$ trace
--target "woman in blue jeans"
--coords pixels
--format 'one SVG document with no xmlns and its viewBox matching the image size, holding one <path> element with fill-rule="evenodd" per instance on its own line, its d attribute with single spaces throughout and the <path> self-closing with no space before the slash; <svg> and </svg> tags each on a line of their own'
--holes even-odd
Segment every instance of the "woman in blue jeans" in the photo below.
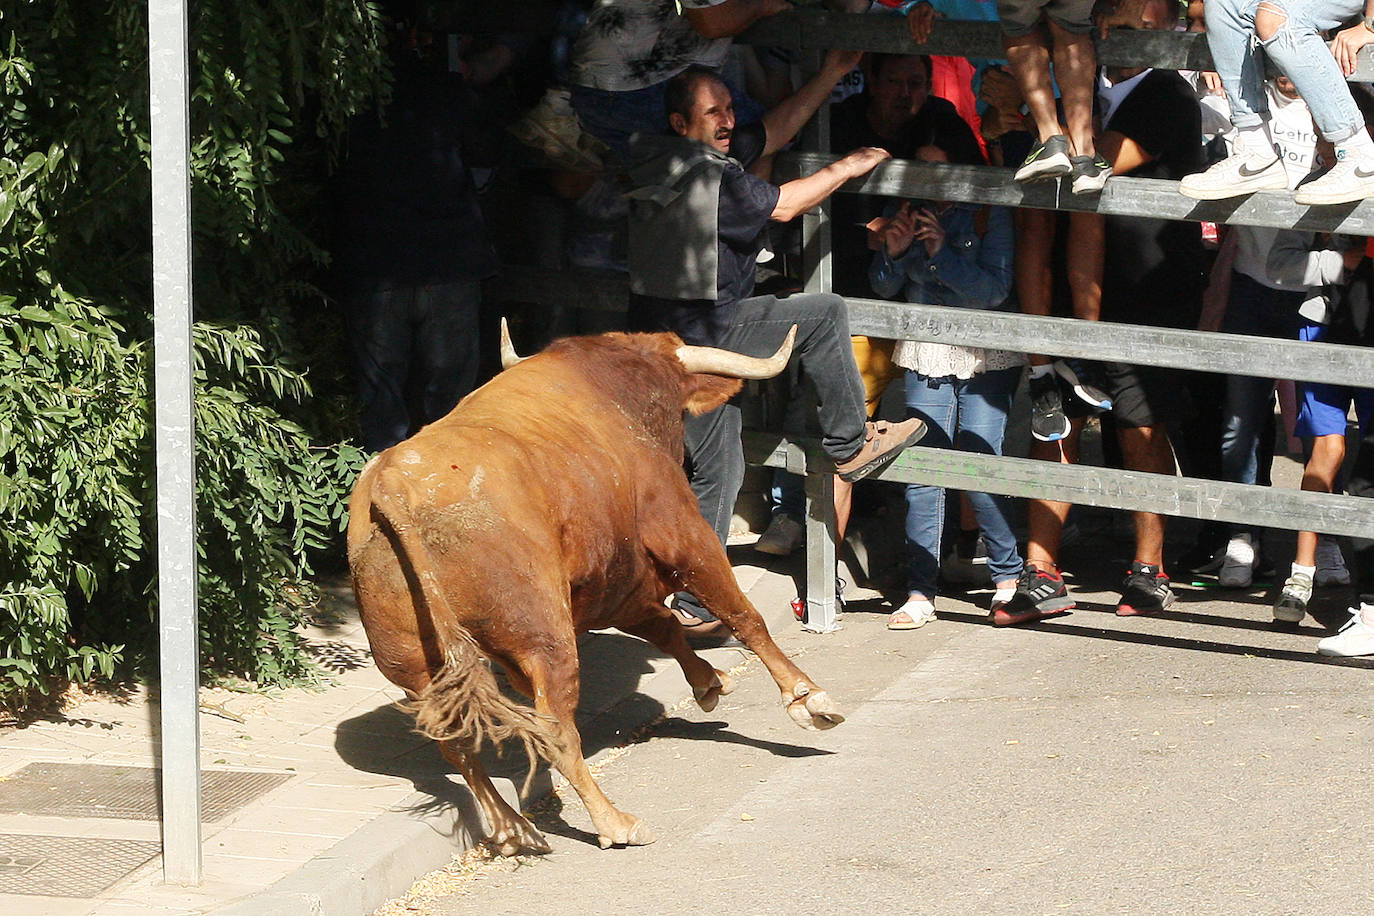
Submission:
<svg viewBox="0 0 1374 916">
<path fill-rule="evenodd" d="M 873 235 L 872 242 L 881 246 L 870 267 L 870 281 L 877 295 L 925 304 L 1000 310 L 1015 308 L 1009 300 L 1013 279 L 1013 225 L 1009 209 L 948 202 L 905 201 Z M 1022 354 L 930 342 L 899 341 L 892 360 L 907 369 L 906 398 L 909 411 L 928 425 L 922 444 L 1000 456 L 1007 419 L 1024 360 Z M 933 620 L 945 510 L 945 489 L 940 487 L 910 483 L 907 488 L 908 601 L 889 618 L 888 629 L 916 629 Z M 1008 519 L 1008 498 L 980 493 L 968 493 L 987 547 L 989 568 L 997 593 L 992 601 L 1010 600 L 1024 564 Z M 917 141 L 916 160 L 980 165 L 984 161 L 970 128 L 958 117 L 938 118 Z"/>
</svg>

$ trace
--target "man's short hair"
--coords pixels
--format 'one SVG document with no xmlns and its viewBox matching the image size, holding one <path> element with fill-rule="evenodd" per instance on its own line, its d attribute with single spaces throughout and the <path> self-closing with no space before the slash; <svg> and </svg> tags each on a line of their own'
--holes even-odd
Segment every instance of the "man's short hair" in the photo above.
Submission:
<svg viewBox="0 0 1374 916">
<path fill-rule="evenodd" d="M 926 74 L 928 83 L 933 79 L 933 64 L 930 56 L 922 54 L 905 54 L 881 52 L 869 52 L 868 57 L 869 67 L 872 75 L 875 79 L 882 73 L 883 69 L 889 62 L 912 57 L 918 58 L 922 64 Z"/>
<path fill-rule="evenodd" d="M 665 119 L 670 120 L 671 115 L 677 113 L 689 122 L 697 85 L 704 80 L 711 80 L 725 87 L 724 81 L 715 71 L 694 63 L 670 79 L 666 84 L 664 96 Z"/>
</svg>

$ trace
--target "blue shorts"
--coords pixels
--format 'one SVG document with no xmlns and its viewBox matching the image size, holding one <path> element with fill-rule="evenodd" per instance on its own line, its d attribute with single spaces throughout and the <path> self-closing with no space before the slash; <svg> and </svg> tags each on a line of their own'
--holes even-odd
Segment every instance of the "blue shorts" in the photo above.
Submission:
<svg viewBox="0 0 1374 916">
<path fill-rule="evenodd" d="M 1369 433 L 1374 415 L 1374 390 L 1319 382 L 1297 382 L 1301 407 L 1295 425 L 1295 435 L 1304 438 L 1346 434 L 1348 415 L 1353 402 L 1361 433 Z M 1325 325 L 1305 322 L 1299 332 L 1299 339 L 1305 341 L 1320 341 L 1325 335 Z"/>
</svg>

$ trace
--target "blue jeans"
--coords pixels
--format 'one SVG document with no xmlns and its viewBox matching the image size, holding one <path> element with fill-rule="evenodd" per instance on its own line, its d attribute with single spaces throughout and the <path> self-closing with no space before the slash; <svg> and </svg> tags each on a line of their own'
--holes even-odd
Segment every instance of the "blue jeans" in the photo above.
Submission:
<svg viewBox="0 0 1374 916">
<path fill-rule="evenodd" d="M 1264 0 L 1287 13 L 1287 20 L 1268 41 L 1259 41 L 1255 32 L 1255 17 L 1260 0 L 1206 0 L 1205 9 L 1208 43 L 1232 110 L 1232 122 L 1238 127 L 1257 127 L 1269 112 L 1264 90 L 1264 56 L 1268 56 L 1291 81 L 1310 108 L 1314 122 L 1325 139 L 1339 144 L 1366 127 L 1341 70 L 1318 31 L 1334 28 L 1363 11 L 1363 0 Z"/>
<path fill-rule="evenodd" d="M 966 380 L 949 377 L 929 378 L 910 371 L 906 378 L 906 401 L 910 414 L 922 418 L 929 427 L 920 445 L 1000 456 L 1006 424 L 1021 369 L 1011 368 L 987 372 Z M 945 511 L 945 488 L 909 483 L 906 488 L 907 511 L 906 522 L 909 591 L 931 598 L 936 595 Z M 968 496 L 987 545 L 989 571 L 995 583 L 1017 578 L 1024 567 L 1008 517 L 1009 497 L 969 492 Z"/>
<path fill-rule="evenodd" d="M 1273 379 L 1234 375 L 1227 377 L 1221 445 L 1223 480 L 1254 485 L 1258 478 L 1258 458 L 1261 430 L 1265 428 L 1266 411 L 1272 412 Z M 1305 295 L 1302 291 L 1275 290 L 1239 273 L 1233 273 L 1228 303 L 1222 326 L 1222 332 L 1296 340 L 1302 320 L 1298 312 Z"/>
<path fill-rule="evenodd" d="M 351 346 L 354 356 L 363 447 L 371 452 L 381 451 L 403 440 L 420 427 L 443 417 L 475 386 L 479 360 L 479 316 L 482 284 L 476 280 L 427 285 L 376 285 L 353 290 L 345 297 Z M 405 397 L 408 388 L 418 393 L 420 416 L 412 416 Z"/>
</svg>

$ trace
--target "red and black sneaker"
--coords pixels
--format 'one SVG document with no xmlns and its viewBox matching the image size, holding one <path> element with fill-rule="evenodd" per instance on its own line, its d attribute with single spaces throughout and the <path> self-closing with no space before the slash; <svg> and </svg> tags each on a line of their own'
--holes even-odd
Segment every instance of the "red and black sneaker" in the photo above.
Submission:
<svg viewBox="0 0 1374 916">
<path fill-rule="evenodd" d="M 1009 601 L 994 603 L 989 616 L 994 626 L 1007 626 L 1030 622 L 1064 614 L 1075 606 L 1073 599 L 1069 597 L 1061 576 L 1057 569 L 1052 572 L 1041 570 L 1028 563 L 1020 575 L 1015 593 Z"/>
<path fill-rule="evenodd" d="M 1169 607 L 1175 599 L 1169 577 L 1156 565 L 1133 562 L 1131 569 L 1122 586 L 1122 596 L 1116 612 L 1117 616 L 1138 616 L 1156 614 Z"/>
</svg>

